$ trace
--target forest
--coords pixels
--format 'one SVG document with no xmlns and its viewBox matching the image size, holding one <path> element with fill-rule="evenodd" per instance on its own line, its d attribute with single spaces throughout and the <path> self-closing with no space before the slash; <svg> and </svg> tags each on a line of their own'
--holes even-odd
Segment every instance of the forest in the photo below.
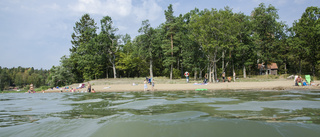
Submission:
<svg viewBox="0 0 320 137">
<path fill-rule="evenodd" d="M 104 16 L 100 21 L 101 26 L 97 26 L 97 22 L 88 14 L 84 14 L 79 21 L 75 22 L 74 31 L 71 36 L 71 42 L 72 46 L 69 50 L 71 54 L 61 57 L 59 66 L 53 66 L 50 70 L 46 80 L 46 83 L 52 86 L 61 85 L 105 78 L 142 77 L 167 77 L 170 79 L 183 78 L 184 71 L 188 71 L 194 79 L 201 78 L 208 73 L 210 83 L 220 78 L 222 73 L 225 72 L 227 76 L 232 76 L 235 72 L 237 77 L 245 78 L 251 75 L 269 74 L 262 71 L 267 69 L 268 64 L 276 63 L 278 68 L 277 75 L 286 74 L 309 74 L 315 77 L 320 75 L 320 8 L 316 7 L 308 7 L 302 15 L 300 19 L 295 21 L 290 28 L 285 22 L 280 21 L 278 11 L 274 6 L 261 3 L 259 6 L 253 9 L 250 16 L 242 13 L 235 13 L 228 7 L 218 10 L 213 8 L 209 9 L 200 10 L 196 8 L 183 15 L 174 16 L 174 11 L 171 4 L 164 12 L 166 21 L 154 29 L 148 20 L 142 21 L 141 26 L 138 30 L 139 35 L 132 39 L 129 34 L 117 34 L 118 28 L 113 23 L 111 16 Z M 258 64 L 263 64 L 262 67 L 258 68 Z"/>
<path fill-rule="evenodd" d="M 16 88 L 21 89 L 26 88 L 27 91 L 28 89 L 28 88 L 31 83 L 36 87 L 38 87 L 48 85 L 47 80 L 47 78 L 49 74 L 49 70 L 45 70 L 41 69 L 40 70 L 32 68 L 34 67 L 28 68 L 19 67 L 17 68 L 4 68 L 0 67 L 0 91 L 3 91 L 4 89 L 8 90 L 11 88 Z"/>
</svg>

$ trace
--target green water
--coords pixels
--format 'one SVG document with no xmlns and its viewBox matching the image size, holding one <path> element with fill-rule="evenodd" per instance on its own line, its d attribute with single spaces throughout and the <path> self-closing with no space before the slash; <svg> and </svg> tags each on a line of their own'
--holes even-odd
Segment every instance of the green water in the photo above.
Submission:
<svg viewBox="0 0 320 137">
<path fill-rule="evenodd" d="M 254 136 L 265 137 L 299 137 L 303 136 L 307 137 L 320 136 L 320 91 L 186 91 L 180 92 L 134 92 L 112 93 L 48 93 L 41 94 L 9 93 L 0 95 L 0 136 L 35 137 L 52 136 L 70 136 L 75 137 L 82 136 L 125 137 L 225 137 L 250 137 Z"/>
</svg>

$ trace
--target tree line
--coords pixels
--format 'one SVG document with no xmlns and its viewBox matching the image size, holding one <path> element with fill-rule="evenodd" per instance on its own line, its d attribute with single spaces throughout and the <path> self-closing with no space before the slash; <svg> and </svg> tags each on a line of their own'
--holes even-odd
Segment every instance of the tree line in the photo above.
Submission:
<svg viewBox="0 0 320 137">
<path fill-rule="evenodd" d="M 19 67 L 17 68 L 4 68 L 0 67 L 0 91 L 4 90 L 5 89 L 9 89 L 9 87 L 16 88 L 22 88 L 26 87 L 32 83 L 35 87 L 39 88 L 41 86 L 47 85 L 47 78 L 49 74 L 49 70 L 45 70 L 41 69 L 40 70 L 32 68 L 34 67 L 28 68 Z"/>
<path fill-rule="evenodd" d="M 53 66 L 50 71 L 47 81 L 53 85 L 65 83 L 82 82 L 86 80 L 105 78 L 160 76 L 165 76 L 171 79 L 183 77 L 183 73 L 187 71 L 195 78 L 201 77 L 207 73 L 209 77 L 209 81 L 216 81 L 224 71 L 228 77 L 234 73 L 245 78 L 249 75 L 254 75 L 259 74 L 258 64 L 264 63 L 266 65 L 272 63 L 278 63 L 278 74 L 310 74 L 314 76 L 319 76 L 320 69 L 320 56 L 319 52 L 320 34 L 320 9 L 317 7 L 308 7 L 302 15 L 300 19 L 295 21 L 290 28 L 285 22 L 279 21 L 278 11 L 274 6 L 261 3 L 258 7 L 254 8 L 250 15 L 246 15 L 242 13 L 235 13 L 228 7 L 218 10 L 213 8 L 209 9 L 200 10 L 196 8 L 185 14 L 180 14 L 178 17 L 173 15 L 174 12 L 171 4 L 164 12 L 166 21 L 154 29 L 148 20 L 143 21 L 138 31 L 139 35 L 132 39 L 130 35 L 126 34 L 125 35 L 117 34 L 118 29 L 113 24 L 112 18 L 108 16 L 103 17 L 100 21 L 101 26 L 98 26 L 94 19 L 88 14 L 84 14 L 75 24 L 71 38 L 72 47 L 70 49 L 70 55 L 61 57 L 60 66 Z"/>
</svg>

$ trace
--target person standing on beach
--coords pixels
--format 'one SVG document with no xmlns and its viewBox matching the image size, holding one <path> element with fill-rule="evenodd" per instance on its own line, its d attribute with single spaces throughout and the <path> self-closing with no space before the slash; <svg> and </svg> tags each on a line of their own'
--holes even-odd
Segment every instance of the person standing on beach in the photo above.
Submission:
<svg viewBox="0 0 320 137">
<path fill-rule="evenodd" d="M 147 91 L 147 82 L 148 81 L 144 80 L 144 91 Z"/>
<path fill-rule="evenodd" d="M 186 71 L 184 74 L 186 78 L 187 83 L 189 83 L 189 73 Z"/>
<path fill-rule="evenodd" d="M 204 84 L 206 84 L 208 80 L 208 73 L 205 74 Z"/>
<path fill-rule="evenodd" d="M 91 92 L 91 85 L 88 81 L 88 92 Z"/>
<path fill-rule="evenodd" d="M 222 77 L 224 83 L 225 81 L 225 72 L 223 72 Z"/>
<path fill-rule="evenodd" d="M 155 82 L 154 84 L 154 79 L 152 79 L 152 91 L 154 91 L 154 86 Z"/>
</svg>

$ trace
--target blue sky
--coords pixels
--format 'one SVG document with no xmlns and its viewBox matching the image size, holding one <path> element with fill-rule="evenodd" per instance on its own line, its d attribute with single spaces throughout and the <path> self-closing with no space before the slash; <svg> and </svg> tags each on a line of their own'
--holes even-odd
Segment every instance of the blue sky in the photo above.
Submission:
<svg viewBox="0 0 320 137">
<path fill-rule="evenodd" d="M 64 55 L 69 55 L 69 48 L 71 48 L 71 36 L 75 22 L 79 21 L 83 14 L 88 13 L 93 17 L 100 27 L 99 23 L 103 16 L 110 16 L 114 22 L 114 26 L 120 30 L 116 34 L 124 34 L 128 33 L 133 38 L 139 34 L 138 30 L 141 26 L 142 21 L 148 19 L 153 27 L 156 27 L 165 21 L 164 12 L 167 8 L 169 4 L 173 4 L 174 15 L 184 14 L 195 8 L 202 10 L 206 8 L 209 9 L 214 8 L 221 9 L 228 5 L 236 13 L 241 12 L 248 15 L 262 2 L 267 5 L 271 4 L 277 8 L 280 20 L 291 26 L 294 21 L 299 19 L 307 7 L 312 6 L 320 7 L 320 0 L 226 0 L 224 1 L 218 0 L 129 0 L 38 0 L 0 0 L 0 66 L 9 68 L 21 66 L 24 67 L 33 67 L 37 69 L 49 69 L 54 65 L 60 65 L 60 58 Z"/>
</svg>

